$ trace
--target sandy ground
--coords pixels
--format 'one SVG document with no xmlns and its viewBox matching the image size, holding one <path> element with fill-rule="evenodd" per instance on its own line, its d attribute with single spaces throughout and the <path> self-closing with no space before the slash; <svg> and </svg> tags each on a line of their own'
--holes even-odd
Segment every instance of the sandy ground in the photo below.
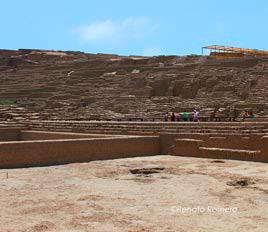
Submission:
<svg viewBox="0 0 268 232">
<path fill-rule="evenodd" d="M 27 232 L 38 231 L 61 232 L 126 232 L 159 232 L 197 232 L 201 231 L 226 232 L 236 231 L 266 232 L 268 227 L 268 166 L 264 163 L 260 163 L 225 160 L 221 162 L 210 159 L 203 159 L 169 156 L 150 157 L 112 160 L 47 167 L 0 170 L 1 188 L 1 199 L 0 232 L 14 231 Z M 143 168 L 163 168 L 152 174 L 132 174 L 129 170 Z"/>
</svg>

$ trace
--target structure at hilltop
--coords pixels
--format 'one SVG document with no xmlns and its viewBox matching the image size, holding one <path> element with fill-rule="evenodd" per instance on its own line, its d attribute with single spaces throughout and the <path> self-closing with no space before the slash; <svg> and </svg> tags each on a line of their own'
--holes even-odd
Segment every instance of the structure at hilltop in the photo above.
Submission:
<svg viewBox="0 0 268 232">
<path fill-rule="evenodd" d="M 110 119 L 137 117 L 148 119 L 153 117 L 160 118 L 164 112 L 169 111 L 180 113 L 186 110 L 190 112 L 197 108 L 201 115 L 209 115 L 216 110 L 219 116 L 238 116 L 242 110 L 252 111 L 259 116 L 267 115 L 267 102 L 268 58 L 253 57 L 240 59 L 216 59 L 206 56 L 167 56 L 149 57 L 131 56 L 127 57 L 107 54 L 88 54 L 80 52 L 66 51 L 51 51 L 22 49 L 17 51 L 0 50 L 0 78 L 1 82 L 0 93 L 0 117 L 7 119 Z"/>
</svg>

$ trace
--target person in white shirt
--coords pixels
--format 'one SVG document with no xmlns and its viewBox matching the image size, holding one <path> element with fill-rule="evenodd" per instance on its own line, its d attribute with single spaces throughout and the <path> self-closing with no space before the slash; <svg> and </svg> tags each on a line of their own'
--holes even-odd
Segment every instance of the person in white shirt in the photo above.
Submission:
<svg viewBox="0 0 268 232">
<path fill-rule="evenodd" d="M 198 122 L 198 111 L 196 110 L 194 110 L 194 122 Z"/>
</svg>

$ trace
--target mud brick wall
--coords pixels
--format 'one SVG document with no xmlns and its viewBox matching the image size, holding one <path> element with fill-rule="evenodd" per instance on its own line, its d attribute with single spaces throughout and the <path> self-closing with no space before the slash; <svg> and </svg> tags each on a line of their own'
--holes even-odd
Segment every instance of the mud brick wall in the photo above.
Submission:
<svg viewBox="0 0 268 232">
<path fill-rule="evenodd" d="M 179 155 L 192 156 L 196 156 L 200 155 L 199 151 L 199 147 L 203 144 L 203 141 L 202 140 L 192 139 L 176 139 L 175 142 L 174 147 L 172 147 L 170 151 L 172 155 Z"/>
<path fill-rule="evenodd" d="M 20 141 L 27 141 L 42 140 L 46 140 L 65 139 L 69 139 L 88 138 L 96 138 L 115 137 L 119 137 L 115 135 L 109 135 L 95 134 L 75 133 L 54 132 L 34 131 L 28 131 L 24 130 L 22 131 L 21 132 L 19 138 Z"/>
<path fill-rule="evenodd" d="M 259 141 L 262 136 L 263 135 L 223 135 L 219 134 L 215 136 L 211 135 L 205 138 L 204 142 L 204 146 L 208 147 L 225 148 L 235 149 L 254 150 L 258 150 L 260 146 Z"/>
<path fill-rule="evenodd" d="M 268 162 L 268 136 L 263 136 L 260 141 L 261 153 L 261 161 Z"/>
<path fill-rule="evenodd" d="M 15 129 L 7 128 L 0 128 L 0 141 L 18 141 L 20 136 L 20 129 L 18 128 L 19 129 L 13 128 Z"/>
<path fill-rule="evenodd" d="M 60 131 L 80 133 L 105 133 L 128 134 L 143 135 L 147 134 L 156 135 L 160 133 L 187 133 L 191 134 L 195 133 L 204 134 L 225 134 L 229 135 L 236 134 L 245 134 L 243 135 L 251 134 L 266 133 L 268 125 L 267 123 L 253 123 L 255 122 L 245 123 L 236 122 L 228 123 L 204 123 L 206 122 L 198 123 L 194 123 L 188 122 L 188 123 L 154 122 L 118 122 L 96 121 L 33 121 L 25 123 L 30 129 L 35 130 Z"/>
<path fill-rule="evenodd" d="M 260 151 L 245 150 L 241 150 L 235 149 L 236 150 L 231 149 L 217 148 L 199 147 L 199 149 L 196 157 L 210 158 L 223 159 L 231 159 L 249 161 L 262 161 Z"/>
<path fill-rule="evenodd" d="M 172 145 L 174 145 L 176 139 L 193 139 L 200 140 L 204 141 L 202 146 L 209 147 L 233 149 L 254 150 L 259 150 L 260 148 L 260 140 L 263 135 L 243 135 L 239 134 L 235 135 L 230 135 L 215 133 L 216 134 L 188 133 L 175 134 L 169 133 L 162 133 L 160 134 L 161 144 L 161 148 L 162 154 L 167 154 L 169 151 Z"/>
<path fill-rule="evenodd" d="M 5 168 L 26 167 L 35 166 L 52 165 L 69 163 L 80 162 L 85 162 L 97 160 L 134 157 L 139 156 L 147 156 L 160 154 L 159 137 L 150 136 L 152 137 L 136 137 L 116 138 L 78 139 L 38 141 L 12 142 L 4 142 L 0 143 L 0 168 Z"/>
<path fill-rule="evenodd" d="M 170 150 L 171 155 L 185 156 L 196 157 L 204 158 L 223 159 L 234 159 L 238 160 L 257 161 L 264 161 L 261 157 L 261 151 L 245 150 L 233 149 L 219 148 L 203 147 L 204 143 L 202 140 L 190 139 L 176 139 L 175 141 L 175 145 Z"/>
</svg>

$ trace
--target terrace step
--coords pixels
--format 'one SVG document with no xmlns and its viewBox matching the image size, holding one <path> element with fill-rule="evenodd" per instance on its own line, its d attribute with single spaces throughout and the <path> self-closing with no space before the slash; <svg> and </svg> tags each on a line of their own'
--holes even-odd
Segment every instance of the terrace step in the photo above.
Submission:
<svg viewBox="0 0 268 232">
<path fill-rule="evenodd" d="M 218 158 L 225 159 L 231 159 L 246 160 L 250 161 L 257 160 L 259 159 L 260 151 L 258 150 L 250 150 L 230 149 L 225 148 L 205 147 L 199 147 L 199 150 L 204 157 Z"/>
</svg>

